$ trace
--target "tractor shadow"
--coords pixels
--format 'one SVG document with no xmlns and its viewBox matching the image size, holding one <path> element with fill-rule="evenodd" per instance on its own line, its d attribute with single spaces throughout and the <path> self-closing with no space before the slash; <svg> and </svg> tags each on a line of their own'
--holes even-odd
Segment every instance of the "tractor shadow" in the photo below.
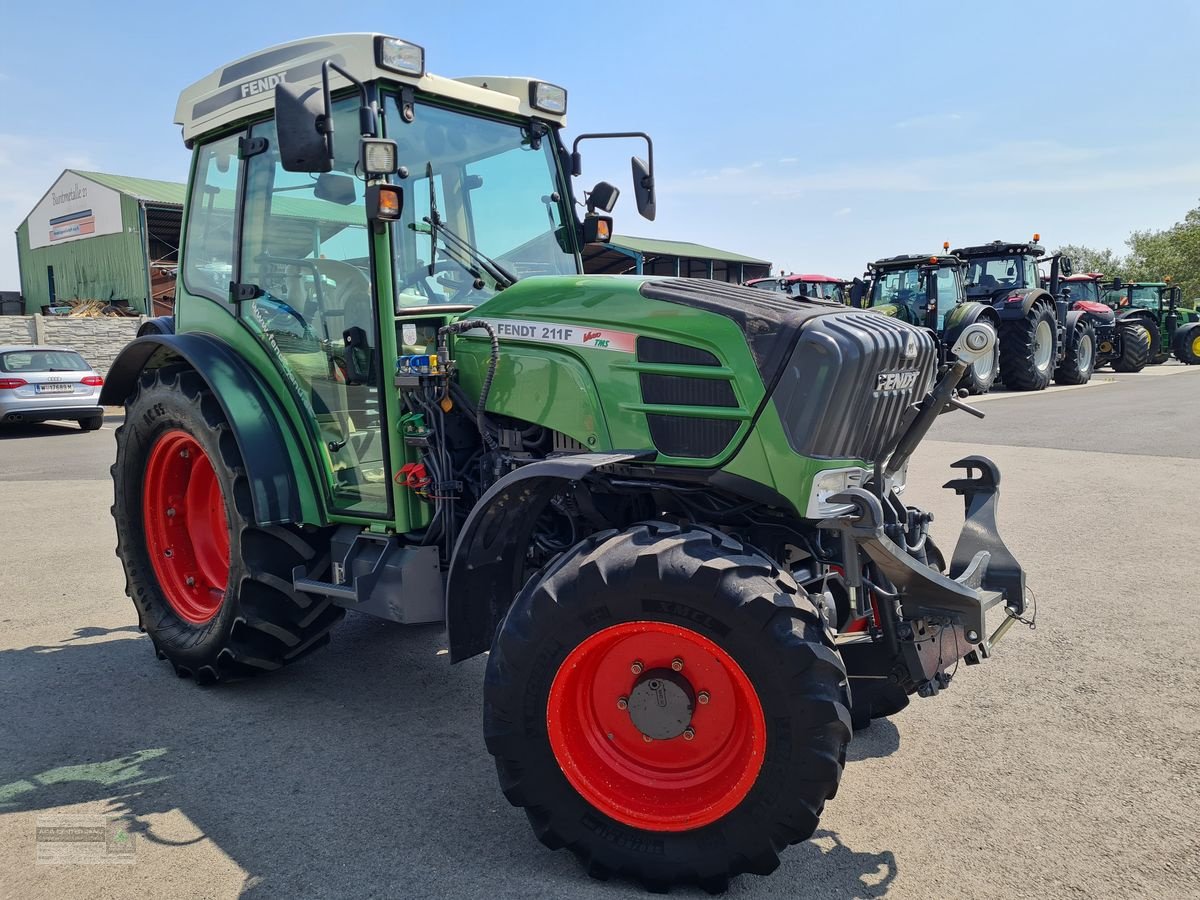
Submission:
<svg viewBox="0 0 1200 900">
<path fill-rule="evenodd" d="M 89 434 L 72 422 L 53 422 L 51 423 L 21 424 L 6 424 L 0 425 L 0 441 L 61 436 L 72 434 Z"/>
<path fill-rule="evenodd" d="M 206 689 L 174 676 L 134 626 L 113 629 L 81 628 L 63 642 L 0 652 L 0 684 L 12 728 L 0 728 L 0 816 L 25 816 L 32 832 L 36 812 L 83 804 L 91 811 L 117 815 L 140 840 L 139 865 L 170 871 L 175 842 L 155 832 L 154 815 L 183 814 L 200 835 L 183 843 L 209 840 L 246 872 L 242 897 L 311 896 L 645 897 L 641 888 L 625 881 L 590 881 L 570 853 L 545 851 L 501 793 L 483 743 L 481 693 L 484 659 L 449 666 L 441 627 L 406 628 L 353 614 L 336 629 L 333 644 L 299 665 L 266 678 Z M 881 896 L 897 874 L 891 853 L 857 853 L 830 831 L 819 831 L 813 840 L 784 852 L 781 869 L 771 878 L 740 876 L 731 885 L 731 895 L 792 897 L 801 884 L 806 896 Z M 852 748 L 887 746 L 887 729 L 878 722 L 852 742 Z M 697 890 L 676 889 L 674 896 L 706 896 Z"/>
<path fill-rule="evenodd" d="M 873 719 L 868 728 L 854 733 L 847 751 L 847 761 L 850 763 L 889 756 L 897 751 L 900 745 L 900 734 L 896 726 L 889 718 Z"/>
</svg>

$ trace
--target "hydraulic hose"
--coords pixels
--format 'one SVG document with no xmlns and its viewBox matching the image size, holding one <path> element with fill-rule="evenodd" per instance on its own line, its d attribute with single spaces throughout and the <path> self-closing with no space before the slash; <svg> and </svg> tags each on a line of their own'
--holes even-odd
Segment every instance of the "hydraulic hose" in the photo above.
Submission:
<svg viewBox="0 0 1200 900">
<path fill-rule="evenodd" d="M 480 395 L 476 410 L 476 420 L 478 429 L 486 447 L 492 450 L 497 449 L 497 445 L 489 430 L 486 417 L 486 404 L 498 364 L 500 352 L 498 337 L 493 327 L 485 320 L 471 320 L 454 323 L 441 327 L 438 332 L 440 353 L 445 351 L 445 336 L 453 334 L 458 334 L 478 328 L 483 330 L 489 335 L 491 346 L 489 362 L 481 387 Z"/>
</svg>

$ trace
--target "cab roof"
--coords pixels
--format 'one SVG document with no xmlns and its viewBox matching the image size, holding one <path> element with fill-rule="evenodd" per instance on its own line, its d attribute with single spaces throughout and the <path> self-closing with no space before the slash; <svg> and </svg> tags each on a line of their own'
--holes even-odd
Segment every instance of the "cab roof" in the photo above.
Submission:
<svg viewBox="0 0 1200 900">
<path fill-rule="evenodd" d="M 790 284 L 799 282 L 808 283 L 827 283 L 848 284 L 845 279 L 819 274 L 789 274 L 753 279 L 746 282 L 747 285 L 765 281 L 782 281 Z"/>
<path fill-rule="evenodd" d="M 949 266 L 959 266 L 963 264 L 963 260 L 950 253 L 944 252 L 940 253 L 918 254 L 904 254 L 880 259 L 868 264 L 868 269 L 881 269 L 910 268 L 916 265 L 927 265 L 931 259 L 936 259 L 938 267 Z"/>
<path fill-rule="evenodd" d="M 1045 254 L 1045 250 L 1042 245 L 1032 242 L 1019 242 L 1013 243 L 997 240 L 987 244 L 970 246 L 954 249 L 950 252 L 956 256 L 967 258 L 1009 255 L 1030 255 L 1039 257 Z"/>
<path fill-rule="evenodd" d="M 1094 272 L 1088 273 L 1078 273 L 1061 279 L 1062 283 L 1071 282 L 1077 283 L 1084 282 L 1103 281 L 1107 277 L 1102 273 Z"/>
<path fill-rule="evenodd" d="M 275 85 L 283 81 L 290 85 L 319 86 L 323 61 L 329 58 L 364 83 L 379 78 L 414 87 L 416 91 L 503 113 L 538 118 L 557 124 L 565 124 L 565 114 L 559 115 L 532 108 L 530 101 L 530 84 L 539 79 L 508 76 L 476 76 L 453 79 L 426 73 L 418 77 L 402 74 L 377 65 L 377 41 L 388 36 L 375 33 L 342 33 L 306 38 L 274 46 L 225 64 L 180 93 L 174 122 L 182 126 L 184 142 L 190 144 L 196 137 L 273 109 Z M 346 79 L 332 71 L 330 84 L 333 91 L 350 85 Z"/>
</svg>

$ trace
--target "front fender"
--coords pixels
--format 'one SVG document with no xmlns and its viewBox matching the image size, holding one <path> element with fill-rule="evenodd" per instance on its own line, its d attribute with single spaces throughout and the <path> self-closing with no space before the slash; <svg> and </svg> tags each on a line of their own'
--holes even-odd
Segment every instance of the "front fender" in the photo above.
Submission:
<svg viewBox="0 0 1200 900">
<path fill-rule="evenodd" d="M 998 328 L 999 318 L 994 308 L 988 305 L 974 301 L 965 301 L 956 305 L 946 317 L 943 334 L 943 343 L 948 347 L 952 347 L 962 332 L 967 326 L 979 321 L 984 321 Z"/>
<path fill-rule="evenodd" d="M 301 523 L 317 524 L 320 520 L 317 481 L 302 450 L 300 436 L 295 433 L 281 407 L 257 373 L 225 343 L 216 337 L 199 333 L 177 334 L 155 334 L 138 337 L 124 348 L 109 370 L 99 401 L 106 406 L 123 405 L 136 388 L 143 370 L 183 362 L 198 373 L 206 382 L 223 411 L 239 447 L 251 490 L 254 516 L 256 524 Z"/>
<path fill-rule="evenodd" d="M 458 662 L 488 650 L 497 627 L 523 583 L 526 553 L 537 519 L 553 496 L 571 482 L 580 480 L 602 467 L 655 456 L 655 450 L 644 451 L 578 454 L 539 461 L 517 469 L 495 483 L 472 510 L 458 538 L 450 564 L 446 595 L 446 618 L 451 662 Z"/>
</svg>

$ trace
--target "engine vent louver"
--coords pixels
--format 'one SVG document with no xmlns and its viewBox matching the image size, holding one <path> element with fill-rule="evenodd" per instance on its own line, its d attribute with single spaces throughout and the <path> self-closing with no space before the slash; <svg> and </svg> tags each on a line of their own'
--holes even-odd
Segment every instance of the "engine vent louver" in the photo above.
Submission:
<svg viewBox="0 0 1200 900">
<path fill-rule="evenodd" d="M 696 418 L 661 414 L 647 414 L 647 420 L 652 440 L 659 453 L 673 457 L 702 459 L 713 457 L 721 453 L 737 433 L 741 421 Z"/>
<path fill-rule="evenodd" d="M 687 376 L 640 373 L 640 383 L 643 402 L 650 404 L 685 406 L 736 408 L 738 403 L 732 386 L 728 380 L 691 377 Z"/>
<path fill-rule="evenodd" d="M 669 341 L 653 338 L 639 337 L 637 341 L 637 357 L 639 362 L 686 365 L 719 366 L 721 361 L 709 351 Z"/>
</svg>

